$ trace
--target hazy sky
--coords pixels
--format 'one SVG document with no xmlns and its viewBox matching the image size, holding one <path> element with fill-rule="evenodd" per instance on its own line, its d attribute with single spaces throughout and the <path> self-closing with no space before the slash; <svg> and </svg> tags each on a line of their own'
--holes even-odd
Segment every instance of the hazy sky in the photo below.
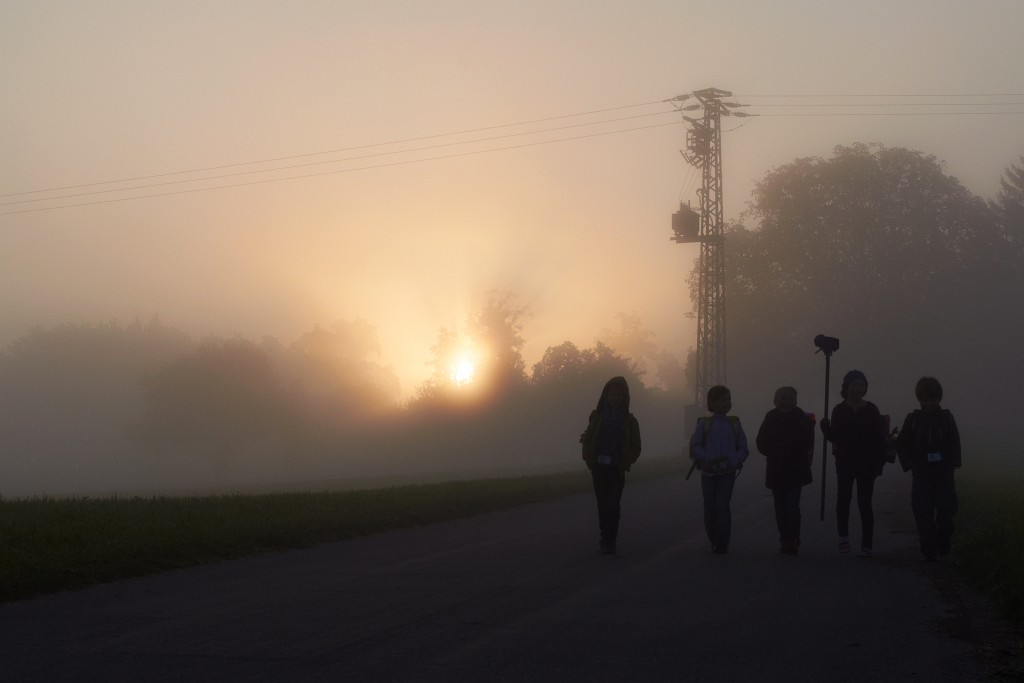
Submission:
<svg viewBox="0 0 1024 683">
<path fill-rule="evenodd" d="M 0 273 L 0 346 L 38 325 L 159 318 L 194 335 L 274 336 L 287 344 L 314 326 L 361 316 L 379 329 L 383 362 L 394 365 L 407 395 L 422 381 L 439 326 L 459 326 L 492 288 L 510 289 L 533 312 L 525 331 L 528 363 L 564 339 L 588 347 L 619 311 L 638 312 L 661 344 L 681 357 L 695 335 L 685 284 L 697 248 L 670 242 L 670 216 L 681 200 L 696 200 L 697 173 L 681 158 L 686 129 L 663 99 L 710 86 L 732 91 L 755 117 L 723 125 L 726 219 L 738 217 L 757 178 L 799 156 L 829 156 L 834 145 L 874 141 L 934 154 L 972 191 L 991 197 L 1004 168 L 1024 155 L 1024 4 L 1020 0 L 824 2 L 544 1 L 414 0 L 83 2 L 0 0 Z M 120 186 L 87 184 L 146 177 Z M 150 184 L 128 193 L 94 192 Z M 69 204 L 84 206 L 31 212 L 25 210 Z M 167 196 L 108 202 L 147 193 Z M 878 101 L 912 106 L 863 107 Z M 831 109 L 792 105 L 839 103 Z M 86 185 L 42 194 L 20 193 Z"/>
</svg>

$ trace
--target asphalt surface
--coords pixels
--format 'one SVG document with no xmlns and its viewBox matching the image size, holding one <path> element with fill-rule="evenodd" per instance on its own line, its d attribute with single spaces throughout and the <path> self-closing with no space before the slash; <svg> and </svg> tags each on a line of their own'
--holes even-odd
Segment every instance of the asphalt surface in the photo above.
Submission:
<svg viewBox="0 0 1024 683">
<path fill-rule="evenodd" d="M 453 522 L 180 571 L 0 606 L 0 681 L 988 681 L 971 642 L 950 635 L 954 608 L 939 592 L 936 579 L 951 568 L 920 560 L 909 514 L 909 482 L 890 467 L 876 487 L 876 557 L 838 554 L 831 511 L 818 521 L 818 483 L 805 488 L 803 546 L 798 557 L 779 554 L 771 499 L 755 463 L 738 479 L 733 501 L 733 539 L 728 555 L 713 555 L 703 534 L 698 476 L 687 482 L 680 476 L 626 484 L 618 555 L 605 557 L 597 551 L 596 506 L 588 494 Z M 851 529 L 859 529 L 855 503 Z"/>
</svg>

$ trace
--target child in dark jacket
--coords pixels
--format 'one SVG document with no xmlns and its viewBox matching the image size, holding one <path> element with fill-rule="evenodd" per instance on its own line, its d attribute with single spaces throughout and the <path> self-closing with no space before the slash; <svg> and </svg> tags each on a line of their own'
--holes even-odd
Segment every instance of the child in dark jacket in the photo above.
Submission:
<svg viewBox="0 0 1024 683">
<path fill-rule="evenodd" d="M 837 478 L 837 496 L 836 513 L 840 553 L 849 553 L 849 520 L 853 491 L 855 485 L 862 532 L 861 557 L 872 557 L 874 519 L 872 499 L 875 479 L 881 474 L 886 458 L 886 426 L 876 405 L 864 399 L 868 386 L 866 376 L 860 370 L 850 370 L 844 377 L 840 394 L 845 399 L 833 408 L 831 419 L 823 418 L 820 424 L 825 438 L 833 444 Z"/>
<path fill-rule="evenodd" d="M 813 416 L 806 413 L 797 406 L 797 392 L 794 387 L 784 386 L 775 391 L 774 402 L 775 407 L 766 414 L 756 437 L 757 448 L 766 458 L 765 485 L 772 491 L 777 525 L 780 536 L 780 553 L 797 554 L 800 544 L 801 517 L 800 500 L 802 487 L 812 482 L 812 460 L 815 436 Z"/>
<path fill-rule="evenodd" d="M 625 481 L 625 474 L 638 459 L 642 446 L 638 420 L 630 411 L 630 397 L 628 383 L 624 377 L 618 376 L 612 378 L 605 384 L 595 410 L 590 413 L 587 430 L 579 437 L 582 444 L 582 456 L 591 474 L 598 507 L 601 553 L 615 555 L 621 512 L 621 502 Z"/>
<path fill-rule="evenodd" d="M 922 408 L 907 415 L 902 428 L 896 439 L 896 447 L 903 470 L 912 472 L 912 506 L 919 535 L 921 552 L 927 560 L 935 560 L 937 555 L 949 554 L 953 527 L 953 520 L 958 504 L 953 472 L 961 466 L 961 444 L 956 422 L 951 412 L 941 407 L 943 393 L 941 385 L 934 377 L 922 377 L 915 386 L 915 394 Z"/>
</svg>

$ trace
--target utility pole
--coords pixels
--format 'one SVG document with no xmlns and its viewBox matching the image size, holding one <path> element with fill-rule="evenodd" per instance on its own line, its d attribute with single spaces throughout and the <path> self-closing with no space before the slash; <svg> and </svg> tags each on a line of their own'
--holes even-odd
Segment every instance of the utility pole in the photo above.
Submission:
<svg viewBox="0 0 1024 683">
<path fill-rule="evenodd" d="M 688 123 L 687 148 L 682 153 L 687 162 L 702 170 L 702 185 L 698 193 L 700 206 L 698 215 L 687 205 L 680 205 L 679 211 L 673 215 L 673 240 L 680 243 L 698 242 L 700 246 L 698 281 L 696 364 L 695 383 L 695 406 L 702 406 L 707 391 L 711 386 L 726 383 L 725 254 L 722 185 L 721 118 L 729 116 L 748 116 L 733 110 L 741 105 L 723 100 L 733 94 L 713 87 L 674 97 L 670 100 Z M 684 112 L 702 110 L 703 118 L 693 118 Z"/>
</svg>

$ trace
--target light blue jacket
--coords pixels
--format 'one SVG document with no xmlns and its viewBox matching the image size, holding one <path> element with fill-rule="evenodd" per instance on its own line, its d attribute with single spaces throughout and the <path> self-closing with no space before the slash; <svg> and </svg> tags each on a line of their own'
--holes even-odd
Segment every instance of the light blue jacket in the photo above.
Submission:
<svg viewBox="0 0 1024 683">
<path fill-rule="evenodd" d="M 747 438 L 737 416 L 712 415 L 699 418 L 690 442 L 690 458 L 695 461 L 698 469 L 706 476 L 715 476 L 734 473 L 738 470 L 749 455 Z"/>
</svg>

